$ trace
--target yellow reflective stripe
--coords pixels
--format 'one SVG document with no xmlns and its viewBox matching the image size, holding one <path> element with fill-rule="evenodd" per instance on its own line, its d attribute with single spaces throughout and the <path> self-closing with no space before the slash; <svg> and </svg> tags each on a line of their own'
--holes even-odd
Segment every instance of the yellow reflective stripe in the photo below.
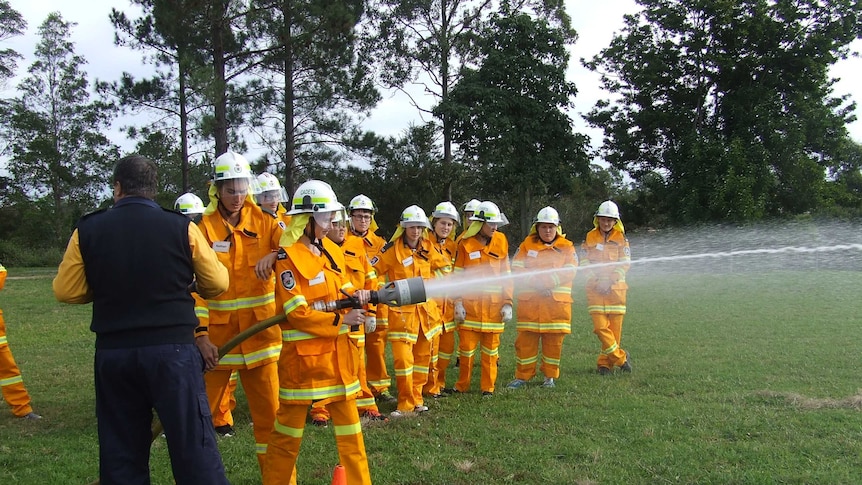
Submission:
<svg viewBox="0 0 862 485">
<path fill-rule="evenodd" d="M 587 308 L 589 313 L 609 313 L 626 314 L 626 305 L 589 305 Z"/>
<path fill-rule="evenodd" d="M 210 310 L 219 311 L 234 311 L 242 309 L 247 309 L 272 303 L 274 303 L 275 299 L 274 292 L 263 295 L 259 295 L 255 296 L 238 298 L 233 300 L 207 300 Z"/>
<path fill-rule="evenodd" d="M 317 338 L 321 338 L 321 335 L 315 335 L 304 332 L 294 329 L 287 330 L 282 330 L 282 341 L 287 342 L 294 342 L 312 339 Z M 342 325 L 339 328 L 338 336 L 349 332 L 349 328 Z"/>
<path fill-rule="evenodd" d="M 281 344 L 277 345 L 273 345 L 263 349 L 246 354 L 227 354 L 219 360 L 219 365 L 243 365 L 254 364 L 266 360 L 279 357 L 281 350 Z"/>
<path fill-rule="evenodd" d="M 366 340 L 366 337 L 364 333 L 358 334 L 350 333 L 349 336 L 352 339 L 356 341 L 357 345 L 361 346 L 365 344 Z"/>
<path fill-rule="evenodd" d="M 491 349 L 485 346 L 481 346 L 481 351 L 482 353 L 493 357 L 494 356 L 498 356 L 499 354 L 499 348 L 493 349 Z"/>
<path fill-rule="evenodd" d="M 307 306 L 307 301 L 303 295 L 298 295 L 286 301 L 283 305 L 283 310 L 286 316 L 299 307 L 304 305 Z"/>
<path fill-rule="evenodd" d="M 536 333 L 549 333 L 570 332 L 571 326 L 569 322 L 546 322 L 540 323 L 536 322 L 518 321 L 516 328 L 520 331 L 526 331 Z"/>
<path fill-rule="evenodd" d="M 474 357 L 476 353 L 478 350 L 478 348 L 475 348 L 471 350 L 466 352 L 464 350 L 460 350 L 460 356 L 463 357 L 470 358 Z"/>
<path fill-rule="evenodd" d="M 237 371 L 235 369 L 233 372 L 232 370 L 229 380 L 230 382 L 235 383 L 238 381 L 239 376 Z"/>
<path fill-rule="evenodd" d="M 359 422 L 355 422 L 357 423 L 342 425 L 337 425 L 333 426 L 335 435 L 338 436 L 344 436 L 357 435 L 361 433 L 361 426 Z"/>
<path fill-rule="evenodd" d="M 255 443 L 255 450 L 256 454 L 262 455 L 266 453 L 267 449 L 267 444 L 265 443 Z"/>
<path fill-rule="evenodd" d="M 602 354 L 607 355 L 612 353 L 616 350 L 618 349 L 618 343 L 617 345 L 616 343 L 611 346 L 601 351 Z"/>
<path fill-rule="evenodd" d="M 429 372 L 429 366 L 425 366 L 417 365 L 414 364 L 413 368 L 413 372 L 415 373 L 428 374 Z"/>
<path fill-rule="evenodd" d="M 376 271 L 372 269 L 366 273 L 366 279 L 375 279 L 378 277 Z"/>
<path fill-rule="evenodd" d="M 301 401 L 316 400 L 339 397 L 343 397 L 360 392 L 361 388 L 358 380 L 355 380 L 350 383 L 345 385 L 337 385 L 313 388 L 296 388 L 292 389 L 286 388 L 279 388 L 279 399 L 286 401 Z"/>
<path fill-rule="evenodd" d="M 8 378 L 0 379 L 0 387 L 4 387 L 24 382 L 21 375 L 17 375 Z"/>
<path fill-rule="evenodd" d="M 195 306 L 194 309 L 196 317 L 200 319 L 208 319 L 209 317 L 209 307 Z"/>
<path fill-rule="evenodd" d="M 287 426 L 282 424 L 276 420 L 274 424 L 274 431 L 279 433 L 290 437 L 296 439 L 301 439 L 303 435 L 304 428 L 296 428 Z"/>
<path fill-rule="evenodd" d="M 384 387 L 389 387 L 391 384 L 391 379 L 386 379 L 382 380 L 378 380 L 374 381 L 370 380 L 366 383 L 371 387 L 377 388 Z"/>
<path fill-rule="evenodd" d="M 411 367 L 401 369 L 397 368 L 394 369 L 396 377 L 405 377 L 411 375 L 414 371 L 415 366 L 409 366 Z M 424 373 L 427 373 L 427 369 L 426 367 L 426 372 Z"/>
<path fill-rule="evenodd" d="M 375 403 L 375 399 L 373 397 L 370 397 L 366 398 L 357 399 L 356 404 L 357 408 L 370 408 L 374 407 Z"/>
<path fill-rule="evenodd" d="M 431 340 L 436 336 L 441 333 L 442 333 L 442 326 L 438 325 L 433 327 L 426 333 L 426 339 L 430 341 Z"/>
<path fill-rule="evenodd" d="M 523 261 L 521 260 L 516 260 L 511 263 L 512 268 L 525 268 L 525 265 Z"/>
<path fill-rule="evenodd" d="M 411 342 L 415 344 L 418 340 L 418 335 L 408 332 L 398 332 L 390 330 L 387 334 L 387 339 L 391 341 L 404 341 Z"/>
<path fill-rule="evenodd" d="M 5 336 L 0 336 L 0 345 L 5 345 L 8 343 L 7 336 L 3 335 Z"/>
<path fill-rule="evenodd" d="M 490 332 L 497 331 L 501 332 L 504 330 L 505 324 L 501 322 L 480 322 L 474 321 L 466 320 L 461 324 L 461 328 L 482 332 L 483 331 Z"/>
<path fill-rule="evenodd" d="M 519 365 L 530 365 L 535 364 L 538 360 L 538 356 L 536 355 L 532 355 L 534 356 L 524 358 L 516 357 L 516 363 Z"/>
<path fill-rule="evenodd" d="M 547 364 L 556 366 L 558 367 L 560 363 L 560 359 L 551 358 L 543 354 L 542 357 L 543 362 Z"/>
</svg>

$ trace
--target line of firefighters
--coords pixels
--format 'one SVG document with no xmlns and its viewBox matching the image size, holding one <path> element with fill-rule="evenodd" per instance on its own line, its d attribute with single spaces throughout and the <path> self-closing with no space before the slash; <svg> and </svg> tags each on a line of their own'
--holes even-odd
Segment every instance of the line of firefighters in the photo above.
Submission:
<svg viewBox="0 0 862 485">
<path fill-rule="evenodd" d="M 227 292 L 208 300 L 194 294 L 199 325 L 194 335 L 219 347 L 256 323 L 283 312 L 287 320 L 251 336 L 225 355 L 204 377 L 215 429 L 222 436 L 233 435 L 234 390 L 239 379 L 245 392 L 253 426 L 257 456 L 265 484 L 296 483 L 295 466 L 306 420 L 322 426 L 333 423 L 341 463 L 351 484 L 371 483 L 359 418 L 381 421 L 428 412 L 426 400 L 470 391 L 474 359 L 481 362 L 480 389 L 484 396 L 493 396 L 496 388 L 500 338 L 507 323 L 516 320 L 516 372 L 507 389 L 523 388 L 539 371 L 545 376 L 541 386 L 552 389 L 559 374 L 563 338 L 571 332 L 572 283 L 579 267 L 588 273 L 586 288 L 588 310 L 601 345 L 596 371 L 602 375 L 631 370 L 628 354 L 619 346 L 627 289 L 625 276 L 631 256 L 616 204 L 605 200 L 594 215 L 594 229 L 587 234 L 578 257 L 573 243 L 563 235 L 558 212 L 550 206 L 539 211 L 528 235 L 510 260 L 508 240 L 498 229 L 509 222 L 494 202 L 470 200 L 460 213 L 450 201 L 439 203 L 429 216 L 416 204 L 404 209 L 394 235 L 388 241 L 376 234 L 375 205 L 365 194 L 353 197 L 345 209 L 328 183 L 313 179 L 301 184 L 290 199 L 272 174 L 253 175 L 245 157 L 231 151 L 216 158 L 214 181 L 209 190 L 209 205 L 190 192 L 176 199 L 175 209 L 194 219 L 231 278 Z M 415 277 L 444 278 L 453 273 L 496 283 L 479 285 L 469 292 L 402 306 L 370 305 L 371 292 L 392 281 Z M 20 400 L 19 377 L 2 379 L 4 398 Z M 352 296 L 359 307 L 326 312 L 325 303 Z M 387 342 L 391 349 L 396 390 L 394 398 L 384 352 Z M 456 382 L 447 386 L 447 370 L 455 359 L 460 370 Z M 507 275 L 520 272 L 536 273 L 516 286 Z M 377 407 L 380 401 L 397 403 L 387 419 Z M 0 356 L 6 355 L 6 338 L 0 341 Z M 21 412 L 33 410 L 10 401 Z"/>
</svg>

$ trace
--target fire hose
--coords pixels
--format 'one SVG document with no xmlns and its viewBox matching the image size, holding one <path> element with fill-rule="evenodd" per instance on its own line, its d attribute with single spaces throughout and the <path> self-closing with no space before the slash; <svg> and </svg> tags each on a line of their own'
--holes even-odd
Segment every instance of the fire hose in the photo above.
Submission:
<svg viewBox="0 0 862 485">
<path fill-rule="evenodd" d="M 389 306 L 400 306 L 419 303 L 426 301 L 426 296 L 424 283 L 421 277 L 412 278 L 393 281 L 376 291 L 371 290 L 370 304 L 385 304 Z M 218 359 L 222 358 L 231 350 L 248 338 L 262 331 L 286 320 L 286 316 L 283 312 L 259 322 L 239 333 L 224 344 L 218 350 Z M 357 299 L 349 295 L 339 300 L 313 303 L 312 308 L 316 310 L 333 312 L 341 309 L 361 307 Z M 152 426 L 151 444 L 163 433 L 163 426 L 159 420 L 155 419 Z M 89 485 L 99 485 L 101 480 L 96 480 Z"/>
</svg>

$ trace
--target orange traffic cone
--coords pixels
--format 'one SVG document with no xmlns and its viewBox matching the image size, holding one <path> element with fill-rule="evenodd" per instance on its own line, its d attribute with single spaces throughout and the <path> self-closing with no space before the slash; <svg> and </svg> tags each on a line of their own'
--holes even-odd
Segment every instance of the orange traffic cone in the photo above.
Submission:
<svg viewBox="0 0 862 485">
<path fill-rule="evenodd" d="M 339 464 L 334 467 L 333 477 L 331 485 L 347 485 L 346 470 L 342 465 Z"/>
</svg>

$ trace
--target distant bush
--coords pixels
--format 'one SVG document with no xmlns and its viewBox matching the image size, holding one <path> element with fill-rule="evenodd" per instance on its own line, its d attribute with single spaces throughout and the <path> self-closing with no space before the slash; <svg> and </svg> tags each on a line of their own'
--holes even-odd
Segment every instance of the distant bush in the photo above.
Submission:
<svg viewBox="0 0 862 485">
<path fill-rule="evenodd" d="M 37 247 L 14 241 L 0 240 L 0 263 L 8 267 L 58 267 L 65 249 L 53 247 Z"/>
</svg>

